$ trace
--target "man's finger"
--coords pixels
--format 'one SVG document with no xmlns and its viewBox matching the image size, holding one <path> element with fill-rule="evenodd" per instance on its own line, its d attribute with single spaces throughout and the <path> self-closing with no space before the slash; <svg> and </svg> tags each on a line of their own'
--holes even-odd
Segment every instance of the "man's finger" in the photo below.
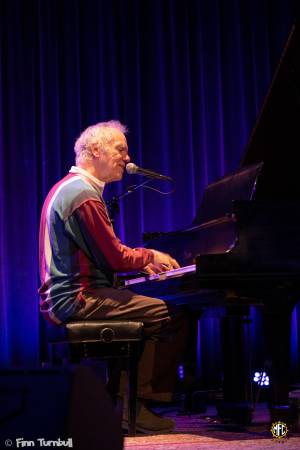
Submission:
<svg viewBox="0 0 300 450">
<path fill-rule="evenodd" d="M 171 258 L 171 261 L 174 269 L 176 269 L 180 268 L 180 265 L 179 264 L 175 259 Z"/>
</svg>

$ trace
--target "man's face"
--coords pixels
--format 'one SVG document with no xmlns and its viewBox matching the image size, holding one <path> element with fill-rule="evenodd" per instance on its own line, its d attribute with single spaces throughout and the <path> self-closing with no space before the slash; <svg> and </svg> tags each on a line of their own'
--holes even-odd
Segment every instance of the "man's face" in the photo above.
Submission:
<svg viewBox="0 0 300 450">
<path fill-rule="evenodd" d="M 124 173 L 125 165 L 130 161 L 130 157 L 128 155 L 128 150 L 127 141 L 123 133 L 116 129 L 113 129 L 113 134 L 112 139 L 109 143 L 105 145 L 105 148 L 98 150 L 98 157 L 95 161 L 95 166 L 99 179 L 107 183 L 109 182 L 121 180 Z"/>
</svg>

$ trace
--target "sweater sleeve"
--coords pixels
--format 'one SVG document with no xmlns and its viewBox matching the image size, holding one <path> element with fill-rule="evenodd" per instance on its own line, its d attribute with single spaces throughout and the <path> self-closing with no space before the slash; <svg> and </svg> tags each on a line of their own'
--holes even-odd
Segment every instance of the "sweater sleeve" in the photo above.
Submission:
<svg viewBox="0 0 300 450">
<path fill-rule="evenodd" d="M 154 253 L 150 250 L 143 248 L 131 248 L 126 246 L 121 243 L 120 239 L 116 237 L 103 202 L 92 200 L 88 200 L 80 205 L 73 213 L 77 221 L 84 238 L 88 245 L 90 250 L 96 261 L 103 258 L 103 256 L 113 271 L 129 271 L 140 270 L 148 264 L 154 261 Z"/>
</svg>

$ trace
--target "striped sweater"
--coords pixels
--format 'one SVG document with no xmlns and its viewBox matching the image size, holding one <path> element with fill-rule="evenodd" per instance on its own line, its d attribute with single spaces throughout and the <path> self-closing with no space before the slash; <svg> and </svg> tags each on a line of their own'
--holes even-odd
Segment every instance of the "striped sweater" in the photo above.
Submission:
<svg viewBox="0 0 300 450">
<path fill-rule="evenodd" d="M 46 318 L 53 323 L 59 324 L 68 320 L 83 306 L 84 299 L 79 293 L 85 290 L 89 291 L 103 287 L 111 287 L 113 283 L 113 272 L 141 270 L 145 265 L 153 261 L 153 251 L 142 248 L 132 249 L 122 244 L 113 231 L 102 196 L 104 184 L 81 168 L 72 168 L 69 174 L 55 185 L 48 194 L 43 206 L 40 224 L 39 255 L 41 286 L 39 290 L 40 298 L 40 309 Z"/>
</svg>

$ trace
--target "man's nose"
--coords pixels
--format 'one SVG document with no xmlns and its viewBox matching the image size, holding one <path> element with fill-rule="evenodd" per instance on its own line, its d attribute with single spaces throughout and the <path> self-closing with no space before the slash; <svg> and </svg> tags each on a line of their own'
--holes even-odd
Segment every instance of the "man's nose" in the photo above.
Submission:
<svg viewBox="0 0 300 450">
<path fill-rule="evenodd" d="M 127 155 L 125 155 L 124 160 L 124 162 L 128 163 L 130 161 L 130 157 L 127 153 Z"/>
</svg>

